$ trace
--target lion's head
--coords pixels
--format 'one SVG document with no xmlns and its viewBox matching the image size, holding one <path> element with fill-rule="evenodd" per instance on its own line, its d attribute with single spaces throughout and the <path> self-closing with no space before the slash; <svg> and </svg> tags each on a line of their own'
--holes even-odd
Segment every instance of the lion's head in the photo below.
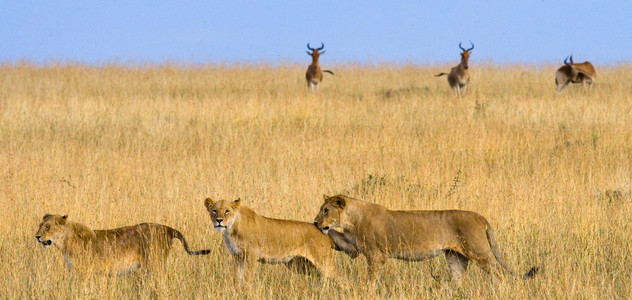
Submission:
<svg viewBox="0 0 632 300">
<path fill-rule="evenodd" d="M 43 217 L 43 221 L 40 223 L 39 228 L 35 236 L 38 242 L 42 244 L 45 248 L 63 239 L 67 234 L 67 226 L 66 228 L 67 215 L 62 216 L 60 215 L 55 215 L 47 214 Z"/>
<path fill-rule="evenodd" d="M 322 205 L 319 212 L 314 220 L 314 224 L 324 233 L 327 234 L 329 230 L 334 228 L 341 227 L 344 222 L 343 212 L 346 206 L 346 201 L 344 197 L 339 195 L 330 197 L 331 196 L 323 195 L 325 201 Z"/>
<path fill-rule="evenodd" d="M 215 201 L 210 198 L 206 198 L 204 203 L 210 215 L 211 220 L 214 228 L 218 231 L 223 232 L 231 228 L 235 221 L 239 216 L 239 207 L 241 202 L 240 198 L 231 202 L 224 200 Z"/>
</svg>

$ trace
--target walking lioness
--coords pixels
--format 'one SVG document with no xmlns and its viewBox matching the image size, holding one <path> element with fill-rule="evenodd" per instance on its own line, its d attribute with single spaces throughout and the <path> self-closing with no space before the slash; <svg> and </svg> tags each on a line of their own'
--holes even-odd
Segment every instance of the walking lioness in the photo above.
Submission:
<svg viewBox="0 0 632 300">
<path fill-rule="evenodd" d="M 93 230 L 82 224 L 68 221 L 66 216 L 46 214 L 43 218 L 35 237 L 40 244 L 45 248 L 52 245 L 60 249 L 69 268 L 78 267 L 82 270 L 93 270 L 111 274 L 122 275 L 133 272 L 143 267 L 149 274 L 157 268 L 163 268 L 174 238 L 180 239 L 188 255 L 202 255 L 210 253 L 210 250 L 190 251 L 187 243 L 182 234 L 177 230 L 167 226 L 158 224 L 146 223 L 106 230 Z"/>
<path fill-rule="evenodd" d="M 214 229 L 223 233 L 223 238 L 226 246 L 233 255 L 238 267 L 240 283 L 246 277 L 250 277 L 254 262 L 275 264 L 282 263 L 298 271 L 308 271 L 314 269 L 324 277 L 337 281 L 337 274 L 332 249 L 335 245 L 328 235 L 324 234 L 312 224 L 306 222 L 268 218 L 257 214 L 249 208 L 241 204 L 240 198 L 234 201 L 221 200 L 217 201 L 207 198 L 204 204 L 209 213 Z"/>
<path fill-rule="evenodd" d="M 484 217 L 474 212 L 453 210 L 437 211 L 393 211 L 379 205 L 341 195 L 331 197 L 324 196 L 325 201 L 315 219 L 314 224 L 325 233 L 334 228 L 342 227 L 344 238 L 352 243 L 367 259 L 369 281 L 377 287 L 381 270 L 387 258 L 394 258 L 410 261 L 420 261 L 430 259 L 444 252 L 455 285 L 459 284 L 462 276 L 471 260 L 488 273 L 499 273 L 501 269 L 510 274 L 514 274 L 503 261 L 498 251 L 490 224 Z M 526 278 L 532 277 L 538 270 L 534 267 L 522 277 Z"/>
</svg>

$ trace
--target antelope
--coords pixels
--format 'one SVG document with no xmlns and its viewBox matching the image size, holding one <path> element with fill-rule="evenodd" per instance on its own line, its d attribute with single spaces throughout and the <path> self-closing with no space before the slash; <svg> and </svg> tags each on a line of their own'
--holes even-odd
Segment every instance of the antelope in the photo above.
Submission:
<svg viewBox="0 0 632 300">
<path fill-rule="evenodd" d="M 456 66 L 451 69 L 450 73 L 442 73 L 435 75 L 437 77 L 445 75 L 448 75 L 448 82 L 450 86 L 454 91 L 457 97 L 464 93 L 465 93 L 468 82 L 469 84 L 468 62 L 471 52 L 474 48 L 474 44 L 470 41 L 472 46 L 468 49 L 464 49 L 459 42 L 459 47 L 462 51 L 461 56 L 461 60 L 460 64 Z"/>
<path fill-rule="evenodd" d="M 581 63 L 574 63 L 573 61 L 572 54 L 564 60 L 564 66 L 560 67 L 557 71 L 555 80 L 557 93 L 561 93 L 564 88 L 570 83 L 582 83 L 585 91 L 587 83 L 588 87 L 588 90 L 590 90 L 592 84 L 597 75 L 593 65 L 588 61 Z M 568 61 L 570 57 L 570 63 Z"/>
<path fill-rule="evenodd" d="M 309 42 L 306 47 L 313 52 L 306 51 L 308 55 L 312 56 L 312 63 L 308 67 L 306 74 L 306 78 L 307 84 L 311 91 L 318 91 L 319 87 L 319 83 L 323 80 L 323 71 L 334 75 L 333 71 L 327 70 L 321 70 L 318 59 L 319 59 L 319 56 L 325 53 L 325 51 L 319 52 L 320 50 L 324 49 L 324 45 L 321 41 L 321 47 L 315 49 L 310 47 Z"/>
</svg>

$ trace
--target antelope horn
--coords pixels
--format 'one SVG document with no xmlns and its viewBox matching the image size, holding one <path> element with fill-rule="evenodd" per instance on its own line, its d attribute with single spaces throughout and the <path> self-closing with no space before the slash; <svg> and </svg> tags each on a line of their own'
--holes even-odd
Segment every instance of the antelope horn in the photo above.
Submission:
<svg viewBox="0 0 632 300">
<path fill-rule="evenodd" d="M 319 50 L 319 51 L 323 49 L 324 49 L 324 45 L 321 41 L 321 47 L 316 49 Z"/>
<path fill-rule="evenodd" d="M 474 49 L 474 45 L 471 41 L 470 39 L 470 42 L 472 46 L 471 48 L 467 49 L 468 52 Z"/>
<path fill-rule="evenodd" d="M 574 64 L 572 54 L 570 56 L 570 63 L 573 64 Z"/>
<path fill-rule="evenodd" d="M 314 49 L 310 47 L 310 45 L 308 42 L 307 47 L 308 49 L 314 51 Z"/>
<path fill-rule="evenodd" d="M 467 51 L 461 46 L 461 41 L 459 44 L 459 48 L 463 51 Z"/>
<path fill-rule="evenodd" d="M 564 64 L 567 65 L 568 64 L 567 60 L 568 62 L 569 56 L 567 56 L 564 61 Z"/>
</svg>

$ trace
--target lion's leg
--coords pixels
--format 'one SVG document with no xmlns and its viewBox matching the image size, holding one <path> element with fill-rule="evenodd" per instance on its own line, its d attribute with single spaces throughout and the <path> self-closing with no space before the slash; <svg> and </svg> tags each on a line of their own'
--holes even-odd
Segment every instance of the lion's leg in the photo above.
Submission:
<svg viewBox="0 0 632 300">
<path fill-rule="evenodd" d="M 152 298 L 164 298 L 164 294 L 167 286 L 168 286 L 166 275 L 166 255 L 159 249 L 146 249 L 139 258 L 139 265 L 144 271 L 145 275 L 145 279 L 149 286 Z"/>
<path fill-rule="evenodd" d="M 159 276 L 166 273 L 167 265 L 167 259 L 172 246 L 172 241 L 159 238 L 155 238 L 157 239 L 153 241 L 146 246 L 138 253 L 139 257 L 139 261 L 140 265 L 146 269 L 147 273 L 151 275 L 157 275 Z"/>
<path fill-rule="evenodd" d="M 286 267 L 291 270 L 300 274 L 309 275 L 310 275 L 317 272 L 315 272 L 316 268 L 310 260 L 304 257 L 298 256 L 292 259 L 286 263 L 285 264 Z"/>
<path fill-rule="evenodd" d="M 451 274 L 451 280 L 455 286 L 460 286 L 461 281 L 463 275 L 467 269 L 469 261 L 469 258 L 457 252 L 450 250 L 446 250 L 445 253 L 446 260 Z"/>
<path fill-rule="evenodd" d="M 236 267 L 236 269 L 238 276 L 239 284 L 241 285 L 244 279 L 244 278 L 246 271 L 247 266 L 245 264 L 245 257 L 242 255 L 234 255 Z"/>
<path fill-rule="evenodd" d="M 502 269 L 499 264 L 496 264 L 496 260 L 493 254 L 489 248 L 489 245 L 485 248 L 481 247 L 482 248 L 473 249 L 468 253 L 468 257 L 478 265 L 482 269 L 487 273 L 492 275 L 496 277 L 501 277 L 501 271 Z"/>
<path fill-rule="evenodd" d="M 239 286 L 242 286 L 244 282 L 250 283 L 252 281 L 254 270 L 254 266 L 256 262 L 251 256 L 243 255 L 244 254 L 239 255 L 235 254 L 234 256 L 238 277 L 238 282 Z"/>
<path fill-rule="evenodd" d="M 482 258 L 475 260 L 478 266 L 486 272 L 490 274 L 494 277 L 498 277 L 498 278 L 502 277 L 502 268 L 496 262 L 495 258 L 491 258 L 487 257 L 488 258 Z"/>
<path fill-rule="evenodd" d="M 386 261 L 386 256 L 379 254 L 374 256 L 367 256 L 368 273 L 368 277 L 369 287 L 370 294 L 375 295 L 378 288 L 382 270 L 384 265 Z"/>
<path fill-rule="evenodd" d="M 318 254 L 313 261 L 316 268 L 320 271 L 321 277 L 327 281 L 327 283 L 332 282 L 343 290 L 348 291 L 349 287 L 347 281 L 340 277 L 337 270 L 333 254 L 330 249 L 326 249 L 326 254 Z"/>
</svg>

